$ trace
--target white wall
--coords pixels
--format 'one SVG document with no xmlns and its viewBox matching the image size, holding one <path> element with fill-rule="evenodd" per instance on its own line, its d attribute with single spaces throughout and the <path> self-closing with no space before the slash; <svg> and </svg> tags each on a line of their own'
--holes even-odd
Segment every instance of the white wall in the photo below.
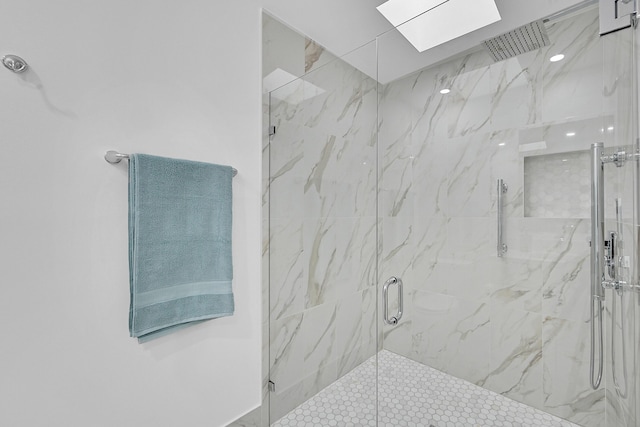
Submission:
<svg viewBox="0 0 640 427">
<path fill-rule="evenodd" d="M 14 53 L 24 57 L 32 67 L 26 75 L 16 75 L 0 67 L 0 197 L 0 426 L 222 426 L 260 404 L 260 152 L 260 12 L 258 0 L 215 2 L 200 0 L 169 2 L 111 0 L 107 2 L 29 0 L 4 0 L 2 7 L 3 22 L 0 26 L 0 55 Z M 103 160 L 104 151 L 113 149 L 234 165 L 240 172 L 234 180 L 234 284 L 236 315 L 211 321 L 143 345 L 128 336 L 127 183 L 126 161 L 114 167 Z"/>
</svg>

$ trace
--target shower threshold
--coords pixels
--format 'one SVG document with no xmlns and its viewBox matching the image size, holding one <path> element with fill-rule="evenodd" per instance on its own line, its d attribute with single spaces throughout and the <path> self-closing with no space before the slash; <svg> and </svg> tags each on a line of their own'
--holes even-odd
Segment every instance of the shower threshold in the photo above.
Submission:
<svg viewBox="0 0 640 427">
<path fill-rule="evenodd" d="M 501 395 L 386 350 L 378 352 L 378 364 L 376 368 L 375 355 L 275 422 L 274 427 L 310 427 L 325 426 L 436 427 L 482 426 L 523 427 L 580 427 L 575 424 L 513 400 Z M 378 374 L 379 406 L 376 414 L 376 370 Z"/>
</svg>

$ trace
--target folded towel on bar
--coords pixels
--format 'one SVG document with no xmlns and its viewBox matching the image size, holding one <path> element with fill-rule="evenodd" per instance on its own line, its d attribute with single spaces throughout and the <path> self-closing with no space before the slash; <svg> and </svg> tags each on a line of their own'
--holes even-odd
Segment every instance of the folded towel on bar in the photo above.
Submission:
<svg viewBox="0 0 640 427">
<path fill-rule="evenodd" d="M 130 334 L 143 342 L 174 331 L 188 325 L 209 319 L 232 315 L 234 311 L 231 231 L 232 227 L 232 167 L 139 154 L 131 154 L 129 164 L 129 253 L 130 275 Z"/>
</svg>

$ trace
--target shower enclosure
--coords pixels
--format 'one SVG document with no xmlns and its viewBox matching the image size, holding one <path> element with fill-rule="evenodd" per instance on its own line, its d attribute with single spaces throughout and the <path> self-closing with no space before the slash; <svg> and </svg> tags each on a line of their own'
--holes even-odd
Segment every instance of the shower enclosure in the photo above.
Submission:
<svg viewBox="0 0 640 427">
<path fill-rule="evenodd" d="M 422 58 L 409 44 L 398 50 L 402 36 L 395 30 L 338 59 L 307 40 L 304 76 L 272 91 L 269 96 L 268 191 L 268 317 L 269 423 L 275 422 L 318 393 L 340 380 L 343 393 L 357 394 L 356 405 L 349 407 L 338 397 L 325 397 L 325 403 L 348 413 L 355 425 L 410 425 L 402 416 L 416 409 L 402 406 L 420 383 L 399 372 L 400 366 L 424 365 L 582 426 L 637 426 L 638 354 L 638 216 L 637 63 L 634 27 L 600 36 L 598 6 L 590 3 L 534 22 L 547 38 L 532 50 L 495 59 L 485 45 L 398 78 L 398 70 L 407 61 L 419 64 Z M 421 420 L 427 425 L 448 425 L 440 418 Z M 310 416 L 298 425 L 315 425 Z M 396 399 L 389 390 L 400 390 Z"/>
</svg>

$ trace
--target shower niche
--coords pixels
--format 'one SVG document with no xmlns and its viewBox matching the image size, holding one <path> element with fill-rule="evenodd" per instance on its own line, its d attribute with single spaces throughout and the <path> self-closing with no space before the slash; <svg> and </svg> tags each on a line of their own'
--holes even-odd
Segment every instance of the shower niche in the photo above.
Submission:
<svg viewBox="0 0 640 427">
<path fill-rule="evenodd" d="M 590 218 L 590 187 L 591 183 L 589 146 L 593 142 L 604 142 L 606 147 L 616 140 L 616 132 L 613 116 L 604 116 L 525 129 L 519 131 L 519 150 L 522 157 L 523 173 L 523 190 L 524 217 L 539 218 L 565 218 L 586 219 Z M 614 206 L 614 198 L 620 198 L 618 186 L 609 184 L 608 199 Z M 609 168 L 605 172 L 609 183 L 617 183 L 616 175 L 621 171 Z M 631 214 L 631 204 L 629 203 L 627 214 Z"/>
</svg>

